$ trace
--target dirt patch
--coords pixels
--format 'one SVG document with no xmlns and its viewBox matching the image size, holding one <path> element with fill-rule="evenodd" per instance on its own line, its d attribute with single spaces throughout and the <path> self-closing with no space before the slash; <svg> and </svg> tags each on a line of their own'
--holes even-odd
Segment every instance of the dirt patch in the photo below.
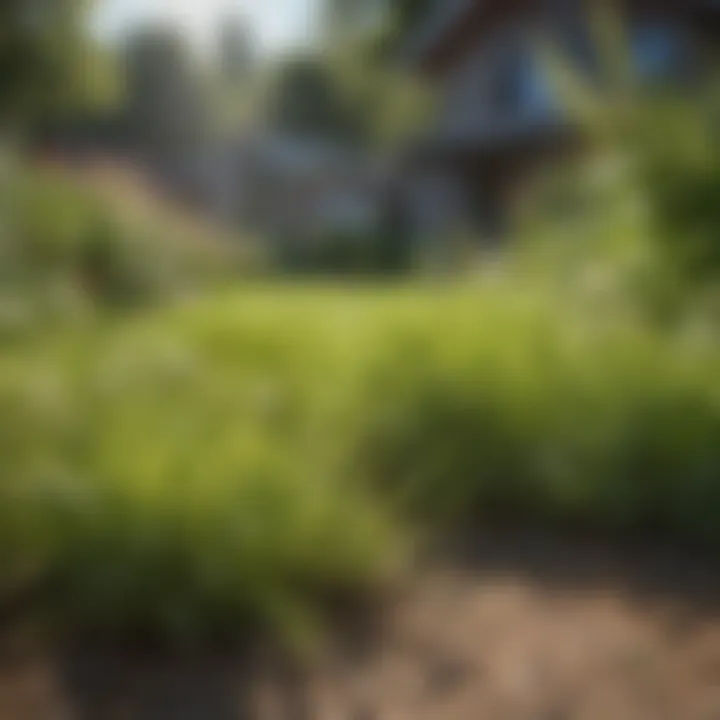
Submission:
<svg viewBox="0 0 720 720">
<path fill-rule="evenodd" d="M 0 719 L 7 720 L 483 720 L 720 720 L 720 580 L 715 562 L 691 552 L 563 538 L 515 532 L 475 538 L 453 557 L 423 570 L 385 613 L 378 627 L 340 636 L 313 666 L 301 671 L 268 652 L 165 656 L 139 650 L 87 649 L 68 656 L 23 643 L 15 647 L 6 643 L 0 658 Z"/>
</svg>

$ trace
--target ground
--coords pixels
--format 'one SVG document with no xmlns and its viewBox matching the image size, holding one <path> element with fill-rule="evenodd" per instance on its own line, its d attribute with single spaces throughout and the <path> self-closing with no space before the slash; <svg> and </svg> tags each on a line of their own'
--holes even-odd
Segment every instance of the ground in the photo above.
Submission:
<svg viewBox="0 0 720 720">
<path fill-rule="evenodd" d="M 662 548 L 638 541 L 628 544 L 526 531 L 485 534 L 419 569 L 374 623 L 358 625 L 353 633 L 337 633 L 337 640 L 301 673 L 266 650 L 250 655 L 226 651 L 179 654 L 113 648 L 52 652 L 43 644 L 12 640 L 15 634 L 7 627 L 0 662 L 0 719 L 7 720 L 493 720 L 717 720 L 720 716 L 720 581 L 713 560 L 694 551 Z"/>
</svg>

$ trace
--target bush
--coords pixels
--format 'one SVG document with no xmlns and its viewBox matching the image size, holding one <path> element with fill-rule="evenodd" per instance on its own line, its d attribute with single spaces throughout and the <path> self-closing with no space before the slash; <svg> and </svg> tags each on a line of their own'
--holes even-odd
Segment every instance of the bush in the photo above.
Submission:
<svg viewBox="0 0 720 720">
<path fill-rule="evenodd" d="M 214 306 L 202 311 L 167 312 L 101 336 L 47 346 L 31 360 L 22 352 L 4 359 L 0 396 L 13 415 L 0 428 L 4 460 L 0 482 L 3 570 L 0 587 L 16 587 L 34 578 L 52 578 L 49 608 L 64 624 L 83 629 L 134 630 L 176 640 L 231 636 L 257 624 L 293 638 L 321 605 L 336 596 L 376 587 L 393 567 L 400 551 L 401 539 L 380 506 L 362 488 L 337 474 L 338 462 L 343 384 L 335 392 L 326 387 L 327 361 L 302 344 L 299 330 L 287 337 L 269 334 L 254 321 Z"/>
<path fill-rule="evenodd" d="M 90 334 L 83 331 L 5 354 L 0 374 L 2 475 L 2 586 L 16 586 L 30 577 L 56 578 L 50 603 L 62 621 L 79 627 L 144 628 L 171 638 L 203 637 L 260 622 L 286 634 L 330 596 L 376 587 L 396 567 L 405 546 L 402 516 L 457 527 L 510 513 L 550 523 L 566 522 L 612 530 L 658 529 L 712 545 L 720 542 L 720 387 L 717 344 L 710 338 L 670 336 L 629 317 L 587 313 L 582 304 L 567 306 L 567 296 L 506 279 L 476 289 L 420 288 L 260 288 L 139 318 Z"/>
<path fill-rule="evenodd" d="M 282 244 L 276 263 L 283 270 L 298 273 L 313 275 L 362 276 L 368 277 L 401 275 L 411 270 L 415 260 L 416 251 L 406 234 L 390 232 L 382 227 L 370 230 L 321 233 L 316 238 L 303 241 L 291 240 Z"/>
<path fill-rule="evenodd" d="M 370 463 L 367 475 L 416 513 L 453 523 L 506 514 L 588 525 L 614 530 L 654 529 L 713 542 L 720 540 L 717 520 L 720 507 L 720 401 L 716 347 L 667 337 L 633 320 L 607 322 L 560 306 L 567 298 L 544 297 L 534 290 L 522 296 L 516 288 L 478 297 L 476 302 L 442 307 L 437 317 L 398 334 L 374 369 L 368 392 L 373 406 L 366 416 L 362 456 Z"/>
<path fill-rule="evenodd" d="M 128 317 L 105 315 L 93 327 L 64 327 L 6 347 L 0 361 L 0 593 L 41 583 L 48 588 L 46 603 L 62 623 L 83 629 L 136 629 L 175 639 L 205 638 L 258 624 L 295 638 L 329 598 L 376 588 L 402 563 L 410 527 L 459 528 L 507 516 L 614 531 L 655 531 L 720 548 L 720 352 L 714 325 L 684 300 L 707 281 L 700 267 L 712 261 L 714 173 L 700 159 L 669 165 L 650 154 L 631 159 L 616 148 L 558 190 L 561 206 L 543 201 L 543 214 L 526 227 L 527 241 L 471 285 L 354 286 L 270 285 Z M 22 277 L 46 289 L 71 277 L 104 306 L 114 307 L 183 291 L 203 282 L 203 251 L 157 232 L 144 221 L 126 224 L 89 196 L 51 186 L 46 193 L 34 178 L 8 227 L 2 291 L 10 292 Z M 337 273 L 369 269 L 368 246 L 344 237 L 322 261 Z M 207 275 L 220 278 L 214 255 Z M 667 311 L 673 323 L 655 322 Z"/>
<path fill-rule="evenodd" d="M 50 304 L 55 293 L 51 289 L 61 287 L 92 305 L 102 307 L 136 306 L 152 300 L 180 295 L 213 282 L 223 282 L 244 269 L 238 249 L 216 237 L 199 237 L 183 227 L 181 222 L 172 222 L 161 214 L 142 212 L 119 196 L 115 202 L 59 172 L 18 166 L 12 177 L 0 186 L 0 252 L 2 256 L 0 291 L 27 306 L 36 306 L 46 295 Z"/>
<path fill-rule="evenodd" d="M 640 112 L 633 134 L 639 168 L 639 181 L 646 190 L 653 212 L 654 230 L 661 249 L 680 274 L 691 284 L 715 283 L 720 273 L 720 143 L 717 138 L 715 113 L 702 102 L 691 103 L 667 101 L 661 104 L 657 103 Z"/>
</svg>

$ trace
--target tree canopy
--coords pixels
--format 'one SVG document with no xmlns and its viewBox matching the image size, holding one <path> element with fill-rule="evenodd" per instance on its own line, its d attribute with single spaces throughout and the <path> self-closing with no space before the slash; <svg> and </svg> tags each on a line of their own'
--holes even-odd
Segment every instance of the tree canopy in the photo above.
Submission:
<svg viewBox="0 0 720 720">
<path fill-rule="evenodd" d="M 126 70 L 126 108 L 128 123 L 133 142 L 141 149 L 152 154 L 170 156 L 191 149 L 200 141 L 204 128 L 204 111 L 206 104 L 202 86 L 185 40 L 181 35 L 170 28 L 154 27 L 139 30 L 128 39 L 125 64 Z"/>
<path fill-rule="evenodd" d="M 254 71 L 255 63 L 255 49 L 252 34 L 250 28 L 244 19 L 235 16 L 225 18 L 218 34 L 218 49 L 219 71 L 223 80 L 226 85 L 234 86 L 246 83 Z"/>
<path fill-rule="evenodd" d="M 362 134 L 362 124 L 342 86 L 328 64 L 319 58 L 302 56 L 287 59 L 280 68 L 268 103 L 267 114 L 268 123 L 275 129 L 288 134 L 303 136 L 317 136 L 347 141 L 358 141 Z"/>
<path fill-rule="evenodd" d="M 376 37 L 385 53 L 391 53 L 406 34 L 430 9 L 433 0 L 326 0 L 327 15 L 330 32 L 344 36 L 368 29 Z"/>
<path fill-rule="evenodd" d="M 0 4 L 0 117 L 3 122 L 22 121 L 45 114 L 77 98 L 82 85 L 82 77 L 87 61 L 86 53 L 89 48 L 85 23 L 90 4 L 86 0 L 3 0 Z"/>
</svg>

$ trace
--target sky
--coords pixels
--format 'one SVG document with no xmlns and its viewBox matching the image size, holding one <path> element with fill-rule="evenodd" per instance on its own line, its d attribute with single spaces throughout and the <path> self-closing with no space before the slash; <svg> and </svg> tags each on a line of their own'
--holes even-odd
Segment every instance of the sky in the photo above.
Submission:
<svg viewBox="0 0 720 720">
<path fill-rule="evenodd" d="M 122 34 L 123 30 L 137 22 L 146 20 L 169 19 L 185 28 L 201 48 L 207 42 L 222 17 L 238 14 L 246 18 L 252 27 L 261 51 L 276 52 L 310 40 L 317 22 L 317 11 L 320 0 L 99 0 L 93 25 L 102 37 L 112 38 Z"/>
</svg>

